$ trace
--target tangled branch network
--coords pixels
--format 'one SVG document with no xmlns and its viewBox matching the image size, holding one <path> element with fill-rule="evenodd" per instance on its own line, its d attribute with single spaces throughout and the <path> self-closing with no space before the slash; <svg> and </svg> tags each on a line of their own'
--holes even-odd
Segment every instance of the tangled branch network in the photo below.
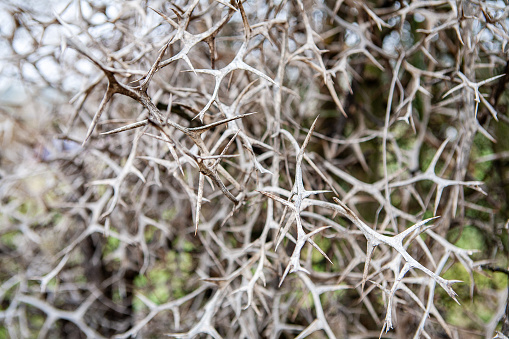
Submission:
<svg viewBox="0 0 509 339">
<path fill-rule="evenodd" d="M 2 5 L 2 15 L 13 20 L 2 32 L 1 42 L 10 47 L 6 59 L 26 90 L 26 105 L 1 107 L 0 196 L 1 200 L 0 332 L 12 338 L 45 337 L 135 338 L 168 336 L 178 338 L 373 338 L 494 337 L 508 295 L 476 289 L 475 276 L 486 259 L 495 260 L 503 248 L 480 255 L 473 246 L 463 246 L 454 235 L 467 226 L 488 227 L 494 235 L 504 231 L 503 207 L 493 198 L 499 188 L 487 175 L 486 162 L 508 157 L 491 146 L 499 140 L 496 125 L 508 123 L 500 109 L 507 76 L 498 70 L 506 65 L 508 9 L 495 1 L 285 1 L 259 0 L 97 1 L 76 0 L 56 3 L 51 13 L 12 1 Z M 453 320 L 458 304 L 481 292 L 496 310 L 487 323 L 476 319 L 462 325 Z"/>
</svg>

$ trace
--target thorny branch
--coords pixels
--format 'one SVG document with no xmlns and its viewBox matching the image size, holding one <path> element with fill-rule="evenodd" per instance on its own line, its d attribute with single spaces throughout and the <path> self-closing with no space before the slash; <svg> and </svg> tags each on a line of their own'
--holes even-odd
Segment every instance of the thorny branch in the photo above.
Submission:
<svg viewBox="0 0 509 339">
<path fill-rule="evenodd" d="M 311 1 L 134 1 L 114 3 L 80 0 L 60 4 L 47 13 L 8 1 L 0 10 L 10 23 L 0 31 L 7 66 L 0 64 L 0 81 L 11 69 L 25 89 L 25 102 L 5 101 L 0 91 L 0 322 L 0 329 L 10 337 L 66 337 L 123 338 L 168 335 L 172 337 L 253 338 L 307 337 L 318 331 L 329 338 L 386 336 L 391 329 L 400 338 L 466 337 L 468 332 L 492 338 L 504 312 L 507 293 L 476 286 L 479 268 L 506 273 L 500 254 L 507 253 L 507 196 L 507 99 L 503 93 L 507 77 L 508 10 L 495 1 Z M 497 311 L 486 326 L 467 305 L 478 296 Z M 451 325 L 452 302 L 461 302 L 471 322 Z M 474 229 L 484 243 L 472 250 L 463 238 Z M 496 337 L 507 337 L 505 324 Z"/>
</svg>

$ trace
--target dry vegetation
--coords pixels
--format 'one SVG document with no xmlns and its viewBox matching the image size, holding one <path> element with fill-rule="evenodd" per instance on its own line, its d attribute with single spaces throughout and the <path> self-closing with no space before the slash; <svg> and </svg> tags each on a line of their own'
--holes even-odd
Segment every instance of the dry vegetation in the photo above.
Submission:
<svg viewBox="0 0 509 339">
<path fill-rule="evenodd" d="M 508 335 L 509 327 L 504 318 L 507 295 L 508 143 L 507 53 L 509 8 L 501 1 L 311 1 L 233 0 L 123 1 L 75 0 L 65 3 L 54 1 L 54 12 L 47 3 L 7 1 L 1 6 L 0 174 L 0 338 L 158 338 L 166 335 L 179 338 L 476 338 Z"/>
</svg>

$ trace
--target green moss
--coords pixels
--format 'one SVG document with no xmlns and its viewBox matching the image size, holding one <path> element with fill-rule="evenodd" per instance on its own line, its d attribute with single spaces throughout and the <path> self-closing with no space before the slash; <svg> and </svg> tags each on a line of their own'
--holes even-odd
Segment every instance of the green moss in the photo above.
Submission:
<svg viewBox="0 0 509 339">
<path fill-rule="evenodd" d="M 323 272 L 327 271 L 328 266 L 329 262 L 318 250 L 313 247 L 311 256 L 312 264 L 313 269 L 317 271 Z M 331 245 L 331 240 L 321 236 L 314 236 L 313 241 L 326 253 L 330 249 Z"/>
<path fill-rule="evenodd" d="M 433 212 L 431 211 L 426 211 L 424 214 L 422 219 L 425 220 L 423 219 L 427 219 L 433 217 Z"/>
<path fill-rule="evenodd" d="M 59 279 L 56 277 L 55 277 L 48 282 L 47 286 L 47 290 L 50 291 L 56 291 L 58 287 L 58 283 Z"/>
<path fill-rule="evenodd" d="M 43 206 L 37 203 L 37 201 L 33 199 L 27 199 L 23 201 L 23 202 L 19 207 L 17 211 L 20 213 L 30 217 L 33 217 L 42 213 L 43 213 Z"/>
<path fill-rule="evenodd" d="M 79 284 L 79 283 L 86 284 L 88 281 L 85 275 L 81 274 L 79 274 L 79 276 L 78 274 L 74 280 L 75 282 Z"/>
<path fill-rule="evenodd" d="M 390 199 L 391 197 L 391 204 L 395 207 L 399 208 L 402 201 L 401 196 L 398 194 L 391 194 Z"/>
<path fill-rule="evenodd" d="M 325 308 L 330 305 L 337 305 L 337 300 L 341 300 L 344 296 L 345 297 L 348 292 L 348 290 L 338 290 L 326 293 L 320 295 L 320 299 L 323 307 Z M 343 285 L 347 285 L 345 284 L 340 284 Z"/>
<path fill-rule="evenodd" d="M 492 308 L 488 308 L 486 304 L 480 303 L 475 303 L 477 304 L 475 309 L 477 314 L 481 319 L 484 323 L 488 323 L 492 318 L 495 314 L 496 310 Z"/>
<path fill-rule="evenodd" d="M 393 152 L 393 148 L 391 143 L 387 142 L 387 171 L 389 175 L 399 170 L 400 166 L 397 158 Z M 379 163 L 376 167 L 377 171 L 376 175 L 377 175 L 376 179 L 383 178 L 385 175 L 385 171 L 384 167 L 381 162 L 383 158 L 382 153 L 383 155 L 383 144 L 381 141 L 378 146 L 377 151 L 380 156 Z"/>
<path fill-rule="evenodd" d="M 428 144 L 424 143 L 423 144 L 421 148 L 420 159 L 419 163 L 421 172 L 422 171 L 426 171 L 431 163 L 432 160 L 435 155 L 437 150 L 428 146 Z M 436 169 L 438 173 L 438 170 L 439 166 L 437 165 Z"/>
<path fill-rule="evenodd" d="M 476 285 L 479 289 L 483 289 L 487 288 L 492 289 L 499 290 L 507 288 L 508 283 L 507 276 L 503 273 L 497 272 L 499 273 L 489 273 L 487 276 L 477 272 L 474 272 L 474 278 Z"/>
<path fill-rule="evenodd" d="M 465 283 L 459 283 L 454 285 L 454 289 L 458 295 L 458 299 L 461 305 L 456 304 L 447 294 L 443 289 L 439 288 L 436 291 L 435 303 L 440 307 L 447 310 L 445 314 L 446 321 L 452 325 L 475 328 L 477 326 L 466 313 L 474 314 L 485 323 L 491 320 L 496 311 L 485 298 L 485 293 L 482 291 L 491 290 L 501 290 L 507 288 L 507 278 L 504 274 L 492 273 L 485 275 L 474 271 L 473 276 L 476 288 L 473 300 L 470 297 L 470 277 L 464 266 L 460 263 L 456 263 L 448 270 L 443 274 L 443 278 L 448 279 L 460 280 Z"/>
<path fill-rule="evenodd" d="M 397 121 L 391 128 L 391 132 L 397 140 L 398 146 L 403 150 L 409 150 L 413 149 L 416 138 L 417 140 L 417 135 L 407 123 L 403 121 Z"/>
<path fill-rule="evenodd" d="M 239 245 L 240 247 L 239 243 L 235 237 L 235 236 L 232 235 L 227 237 L 227 241 L 230 246 L 230 248 L 237 248 Z M 194 249 L 194 244 L 193 247 Z M 184 249 L 185 251 L 185 248 Z"/>
<path fill-rule="evenodd" d="M 40 314 L 34 314 L 32 313 L 28 315 L 28 319 L 30 319 L 29 324 L 31 329 L 38 329 L 42 328 L 43 325 L 46 317 Z"/>
<path fill-rule="evenodd" d="M 459 305 L 455 303 L 450 303 L 446 306 L 447 310 L 445 317 L 446 322 L 454 326 L 466 327 L 476 329 L 481 329 L 478 323 L 472 320 L 472 316 L 468 316 L 468 314 L 473 314 L 479 318 L 482 322 L 487 323 L 490 321 L 495 314 L 496 309 L 488 307 L 483 298 L 474 298 L 473 302 L 468 300 Z"/>
<path fill-rule="evenodd" d="M 472 149 L 472 159 L 477 159 L 483 156 L 489 155 L 493 154 L 493 146 L 492 142 L 479 132 L 475 137 Z M 492 166 L 492 162 L 490 161 L 475 164 L 474 170 L 472 174 L 476 180 L 484 180 L 489 173 Z"/>
<path fill-rule="evenodd" d="M 109 188 L 111 186 L 105 185 L 97 185 L 96 187 L 97 195 L 99 196 L 103 196 Z"/>
<path fill-rule="evenodd" d="M 460 263 L 455 263 L 454 265 L 443 274 L 443 278 L 446 279 L 459 280 L 463 282 L 463 283 L 456 284 L 453 288 L 456 290 L 459 288 L 466 288 L 467 290 L 465 291 L 468 295 L 468 287 L 467 285 L 470 281 L 470 277 L 464 266 Z"/>
<path fill-rule="evenodd" d="M 148 282 L 147 277 L 144 275 L 140 275 L 142 274 L 138 275 L 134 278 L 134 285 L 138 288 L 142 288 L 147 286 Z"/>
<path fill-rule="evenodd" d="M 18 238 L 20 232 L 18 231 L 10 231 L 12 232 L 7 232 L 0 236 L 0 240 L 4 246 L 8 247 L 11 250 L 16 250 L 17 248 L 17 243 L 16 239 Z"/>
<path fill-rule="evenodd" d="M 108 237 L 105 245 L 103 248 L 103 257 L 113 252 L 118 248 L 120 244 L 120 240 L 118 238 L 109 236 L 111 237 Z"/>
<path fill-rule="evenodd" d="M 152 270 L 148 273 L 148 277 L 152 285 L 164 284 L 169 281 L 171 276 L 169 271 L 163 268 L 159 269 L 156 269 Z"/>
<path fill-rule="evenodd" d="M 4 326 L 0 325 L 0 339 L 7 339 L 9 338 L 9 334 L 7 329 Z"/>
<path fill-rule="evenodd" d="M 486 249 L 486 246 L 483 232 L 481 232 L 478 228 L 471 226 L 465 226 L 462 230 L 458 228 L 451 230 L 448 235 L 448 240 L 452 240 L 457 239 L 457 241 L 453 244 L 456 246 L 465 249 L 474 249 L 482 251 Z M 461 234 L 458 233 L 461 232 Z"/>
<path fill-rule="evenodd" d="M 172 208 L 164 210 L 162 213 L 162 220 L 166 221 L 170 221 L 174 219 L 176 217 L 177 213 L 177 209 L 174 207 L 172 207 Z"/>
<path fill-rule="evenodd" d="M 171 270 L 175 270 L 177 267 L 177 259 L 176 261 L 177 252 L 175 251 L 168 251 L 165 256 L 165 260 L 167 264 L 167 269 Z"/>
<path fill-rule="evenodd" d="M 146 225 L 144 234 L 145 242 L 148 243 L 152 242 L 155 234 L 156 234 L 157 228 L 155 227 L 147 226 Z"/>
<path fill-rule="evenodd" d="M 185 253 L 180 253 L 179 258 L 179 268 L 183 271 L 187 273 L 191 273 L 193 269 L 193 262 L 191 254 L 189 253 L 183 252 Z"/>
<path fill-rule="evenodd" d="M 467 317 L 465 317 L 464 311 L 461 306 L 455 304 L 451 304 L 447 306 L 448 310 L 449 311 L 445 314 L 445 318 L 446 322 L 452 325 L 466 327 L 470 327 L 473 325 L 471 320 Z"/>
<path fill-rule="evenodd" d="M 146 306 L 140 299 L 136 298 L 132 301 L 133 308 L 136 312 L 140 312 L 147 308 Z"/>
<path fill-rule="evenodd" d="M 134 279 L 134 284 L 139 291 L 146 296 L 153 302 L 157 304 L 162 304 L 172 299 L 176 299 L 186 295 L 191 287 L 189 285 L 189 277 L 193 274 L 194 266 L 192 254 L 186 251 L 168 251 L 165 256 L 164 263 L 160 263 L 144 275 L 139 275 Z M 184 248 L 191 252 L 195 246 L 190 242 L 183 242 Z"/>
<path fill-rule="evenodd" d="M 195 250 L 196 248 L 196 247 L 191 241 L 185 240 L 184 241 L 183 246 L 183 250 L 187 252 L 191 252 Z"/>
<path fill-rule="evenodd" d="M 160 284 L 154 287 L 149 295 L 150 300 L 156 303 L 156 304 L 160 304 L 164 303 L 168 301 L 170 296 L 170 291 L 169 286 L 166 285 L 168 284 Z"/>
<path fill-rule="evenodd" d="M 400 169 L 400 164 L 399 166 L 397 158 L 391 151 L 387 152 L 387 171 L 389 175 L 393 173 L 394 173 Z M 388 145 L 389 148 L 392 149 L 392 146 Z M 383 171 L 383 166 L 381 166 L 380 167 Z"/>
<path fill-rule="evenodd" d="M 117 289 L 113 291 L 112 296 L 112 301 L 116 303 L 121 304 L 123 298 L 118 289 Z"/>
</svg>

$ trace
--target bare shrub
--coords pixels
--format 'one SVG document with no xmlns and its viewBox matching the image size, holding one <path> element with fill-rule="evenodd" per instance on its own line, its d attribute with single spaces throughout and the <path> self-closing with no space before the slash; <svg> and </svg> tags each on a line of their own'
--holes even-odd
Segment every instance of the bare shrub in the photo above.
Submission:
<svg viewBox="0 0 509 339">
<path fill-rule="evenodd" d="M 1 222 L 0 261 L 0 337 L 91 337 L 275 338 L 470 337 L 508 335 L 509 329 L 503 319 L 507 296 L 507 199 L 507 97 L 504 92 L 507 75 L 508 10 L 501 1 L 284 1 L 136 1 L 114 2 L 88 0 L 54 4 L 54 10 L 40 3 L 7 2 L 2 5 L 2 82 L 0 173 Z"/>
</svg>

